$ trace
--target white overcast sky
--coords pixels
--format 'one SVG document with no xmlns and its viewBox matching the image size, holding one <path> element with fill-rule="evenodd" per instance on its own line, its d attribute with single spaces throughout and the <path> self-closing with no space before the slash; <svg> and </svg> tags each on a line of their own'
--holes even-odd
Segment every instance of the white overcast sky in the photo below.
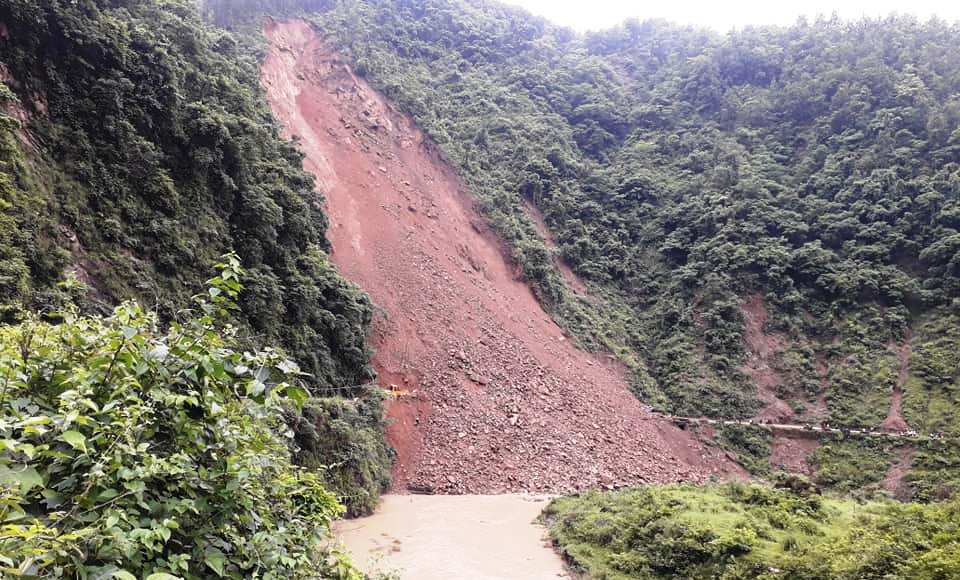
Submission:
<svg viewBox="0 0 960 580">
<path fill-rule="evenodd" d="M 582 31 L 609 28 L 631 17 L 642 19 L 661 18 L 681 24 L 690 24 L 707 27 L 723 32 L 748 25 L 776 24 L 787 25 L 794 23 L 800 15 L 807 15 L 811 20 L 819 14 L 828 16 L 835 12 L 844 19 L 857 19 L 863 16 L 886 16 L 893 12 L 915 15 L 925 20 L 934 14 L 949 22 L 960 21 L 960 0 L 715 0 L 660 0 L 653 2 L 638 0 L 503 0 L 507 3 L 521 6 L 556 23 Z"/>
</svg>

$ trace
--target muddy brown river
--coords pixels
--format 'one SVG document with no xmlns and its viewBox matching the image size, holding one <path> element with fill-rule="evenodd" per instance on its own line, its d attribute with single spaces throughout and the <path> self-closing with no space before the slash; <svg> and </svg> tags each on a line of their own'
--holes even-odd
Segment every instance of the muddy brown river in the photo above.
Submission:
<svg viewBox="0 0 960 580">
<path fill-rule="evenodd" d="M 544 528 L 534 522 L 547 502 L 547 498 L 527 495 L 450 496 L 390 495 L 384 497 L 378 511 L 370 517 L 338 522 L 334 531 L 360 567 L 368 573 L 394 573 L 404 580 L 552 580 L 570 578 L 560 557 L 549 545 Z"/>
</svg>

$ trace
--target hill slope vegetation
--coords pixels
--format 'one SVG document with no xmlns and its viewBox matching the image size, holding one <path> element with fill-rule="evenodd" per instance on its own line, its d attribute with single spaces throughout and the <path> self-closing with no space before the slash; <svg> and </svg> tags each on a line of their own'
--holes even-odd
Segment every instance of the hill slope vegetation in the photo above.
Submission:
<svg viewBox="0 0 960 580">
<path fill-rule="evenodd" d="M 578 497 L 556 499 L 543 512 L 553 538 L 565 555 L 592 578 L 607 580 L 682 578 L 848 580 L 880 579 L 929 580 L 955 577 L 960 567 L 960 533 L 957 500 L 934 505 L 906 505 L 888 501 L 863 503 L 822 497 L 801 486 L 793 489 L 737 484 L 708 487 L 673 486 L 635 489 L 609 493 L 592 492 Z"/>
<path fill-rule="evenodd" d="M 955 206 L 958 186 L 957 29 L 936 21 L 924 24 L 909 20 L 802 23 L 790 28 L 752 29 L 725 37 L 655 22 L 637 23 L 580 38 L 521 12 L 486 3 L 436 1 L 421 3 L 334 3 L 318 17 L 321 25 L 374 82 L 414 114 L 462 171 L 494 221 L 516 246 L 518 258 L 548 304 L 562 308 L 560 280 L 537 244 L 522 202 L 535 204 L 551 228 L 563 259 L 586 279 L 614 289 L 635 313 L 635 332 L 621 338 L 639 351 L 664 389 L 690 386 L 683 372 L 704 372 L 705 398 L 678 391 L 670 399 L 678 409 L 697 410 L 695 405 L 734 404 L 721 401 L 741 380 L 743 318 L 737 304 L 748 292 L 761 292 L 774 310 L 773 325 L 789 332 L 836 334 L 849 312 L 873 313 L 878 325 L 867 332 L 872 339 L 899 338 L 916 315 L 933 308 L 950 306 L 956 295 Z M 710 382 L 725 386 L 710 397 Z M 692 357 L 705 364 L 679 364 Z"/>
<path fill-rule="evenodd" d="M 166 322 L 177 319 L 222 253 L 236 251 L 245 269 L 243 294 L 234 321 L 241 329 L 239 340 L 249 348 L 281 345 L 309 375 L 310 390 L 318 398 L 294 424 L 301 437 L 303 462 L 337 465 L 353 510 L 370 510 L 388 476 L 389 456 L 383 441 L 379 399 L 364 386 L 374 378 L 365 341 L 373 310 L 369 298 L 338 275 L 327 259 L 326 222 L 311 176 L 302 170 L 302 156 L 281 136 L 259 91 L 256 39 L 229 34 L 202 23 L 195 3 L 184 1 L 79 2 L 6 0 L 0 2 L 1 155 L 0 184 L 0 318 L 13 323 L 32 310 L 49 311 L 75 299 L 89 312 L 106 312 L 121 300 L 136 298 L 155 309 Z M 323 418 L 348 422 L 351 436 L 313 441 L 310 426 Z M 323 398 L 350 396 L 351 402 Z"/>
</svg>

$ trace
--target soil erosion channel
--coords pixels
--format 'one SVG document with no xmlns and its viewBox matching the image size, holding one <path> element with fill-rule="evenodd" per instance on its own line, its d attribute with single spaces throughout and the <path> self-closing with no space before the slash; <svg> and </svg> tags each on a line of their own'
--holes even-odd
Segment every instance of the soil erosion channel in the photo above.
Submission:
<svg viewBox="0 0 960 580">
<path fill-rule="evenodd" d="M 622 369 L 605 358 L 578 350 L 544 311 L 504 255 L 504 247 L 477 215 L 459 180 L 418 127 L 353 72 L 305 22 L 269 22 L 265 29 L 271 48 L 262 70 L 262 81 L 273 109 L 289 136 L 298 139 L 306 156 L 304 166 L 316 176 L 319 193 L 326 198 L 334 260 L 343 274 L 369 293 L 380 311 L 373 329 L 374 362 L 384 387 L 392 384 L 409 393 L 388 406 L 388 437 L 398 454 L 394 478 L 394 493 L 416 492 L 489 494 L 528 491 L 557 493 L 592 487 L 684 480 L 701 482 L 713 474 L 741 473 L 720 451 L 704 446 L 671 423 L 653 418 L 628 390 Z"/>
</svg>

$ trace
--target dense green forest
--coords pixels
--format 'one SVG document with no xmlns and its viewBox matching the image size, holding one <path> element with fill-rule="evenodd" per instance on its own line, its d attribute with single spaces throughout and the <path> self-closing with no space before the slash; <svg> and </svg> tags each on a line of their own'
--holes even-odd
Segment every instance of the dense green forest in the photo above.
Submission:
<svg viewBox="0 0 960 580">
<path fill-rule="evenodd" d="M 355 514 L 370 510 L 388 478 L 390 463 L 377 391 L 365 386 L 374 379 L 365 340 L 373 309 L 367 296 L 339 276 L 327 259 L 326 220 L 300 154 L 282 138 L 259 89 L 257 37 L 237 36 L 202 23 L 196 4 L 188 1 L 61 1 L 5 0 L 0 3 L 0 88 L 0 257 L 0 316 L 5 323 L 16 323 L 32 311 L 48 312 L 77 300 L 86 313 L 105 313 L 122 300 L 137 298 L 168 322 L 178 320 L 222 253 L 237 252 L 244 269 L 244 290 L 233 322 L 239 327 L 238 339 L 246 348 L 280 345 L 304 370 L 314 400 L 290 420 L 301 444 L 296 459 L 311 466 L 336 465 L 326 475 Z M 336 428 L 340 436 L 317 439 L 315 430 Z"/>
</svg>

